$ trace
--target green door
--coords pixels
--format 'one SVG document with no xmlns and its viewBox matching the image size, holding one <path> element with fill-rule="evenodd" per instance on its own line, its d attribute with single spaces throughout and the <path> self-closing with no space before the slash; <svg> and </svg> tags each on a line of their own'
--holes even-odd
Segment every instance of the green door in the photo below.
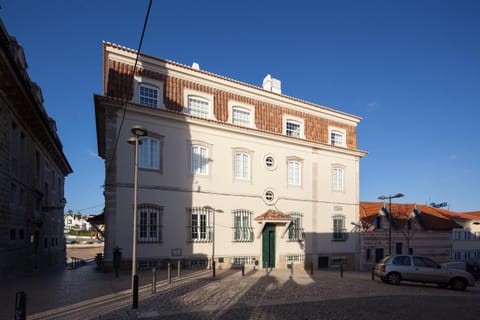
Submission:
<svg viewBox="0 0 480 320">
<path fill-rule="evenodd" d="M 270 268 L 275 267 L 275 225 L 271 224 L 266 224 L 263 231 L 262 238 L 262 250 L 263 268 Z"/>
</svg>

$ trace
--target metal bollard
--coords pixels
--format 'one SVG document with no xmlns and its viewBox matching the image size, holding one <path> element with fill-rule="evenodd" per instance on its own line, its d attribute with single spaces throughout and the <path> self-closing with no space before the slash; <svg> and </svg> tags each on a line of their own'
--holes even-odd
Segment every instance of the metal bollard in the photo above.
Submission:
<svg viewBox="0 0 480 320">
<path fill-rule="evenodd" d="M 154 268 L 156 267 L 152 268 L 152 293 L 156 293 L 156 268 Z"/>
<path fill-rule="evenodd" d="M 343 277 L 343 264 L 344 263 L 340 264 L 340 275 L 342 279 Z"/>
<path fill-rule="evenodd" d="M 167 274 L 168 282 L 170 285 L 171 281 L 171 264 L 170 261 L 167 265 Z"/>
<path fill-rule="evenodd" d="M 133 280 L 133 294 L 132 309 L 137 309 L 138 307 L 138 293 L 139 280 L 138 275 L 134 275 Z"/>
<path fill-rule="evenodd" d="M 375 280 L 374 277 L 374 269 L 372 266 L 371 273 L 371 279 L 374 280 Z"/>
<path fill-rule="evenodd" d="M 311 275 L 313 276 L 314 273 L 313 268 L 313 261 L 311 261 L 310 266 Z"/>
<path fill-rule="evenodd" d="M 242 269 L 241 267 L 242 272 L 242 276 L 245 276 L 245 266 L 246 265 L 242 264 Z"/>
<path fill-rule="evenodd" d="M 177 262 L 177 278 L 180 279 L 181 273 L 181 263 L 179 259 Z"/>
<path fill-rule="evenodd" d="M 16 294 L 15 313 L 15 320 L 25 320 L 26 318 L 26 293 L 22 291 L 23 292 L 17 292 Z"/>
</svg>

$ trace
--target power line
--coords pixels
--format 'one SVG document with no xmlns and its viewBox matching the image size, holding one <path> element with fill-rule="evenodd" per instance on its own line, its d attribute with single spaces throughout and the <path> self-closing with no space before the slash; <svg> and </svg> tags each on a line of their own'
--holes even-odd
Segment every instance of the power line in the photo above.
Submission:
<svg viewBox="0 0 480 320">
<path fill-rule="evenodd" d="M 104 206 L 104 203 L 103 203 L 96 205 L 81 209 L 75 210 L 70 210 L 74 212 L 79 212 L 87 210 L 96 208 Z"/>
<path fill-rule="evenodd" d="M 131 89 L 132 89 L 132 85 L 137 66 L 145 32 L 148 21 L 151 8 L 152 4 L 152 0 L 150 0 L 149 3 L 144 22 L 143 28 L 138 47 L 135 61 L 132 73 L 128 82 L 128 86 L 126 94 L 127 95 L 129 94 Z M 119 140 L 120 135 L 125 119 L 127 109 L 128 97 L 129 96 L 125 96 L 123 103 L 123 112 L 122 117 L 116 137 L 113 151 L 110 159 L 107 163 L 106 167 L 108 168 L 113 160 L 115 156 Z"/>
</svg>

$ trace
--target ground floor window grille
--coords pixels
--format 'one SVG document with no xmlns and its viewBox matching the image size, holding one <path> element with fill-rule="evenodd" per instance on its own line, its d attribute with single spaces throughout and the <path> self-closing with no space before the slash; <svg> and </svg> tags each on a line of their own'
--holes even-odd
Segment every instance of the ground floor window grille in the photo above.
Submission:
<svg viewBox="0 0 480 320">
<path fill-rule="evenodd" d="M 333 240 L 336 241 L 346 241 L 347 239 L 347 232 L 345 226 L 345 216 L 343 215 L 334 215 L 333 218 Z"/>
<path fill-rule="evenodd" d="M 138 236 L 138 241 L 143 243 L 148 242 L 162 242 L 162 224 L 161 224 L 163 212 L 163 207 L 155 205 L 149 204 L 142 204 L 138 206 L 138 223 L 137 221 L 138 229 L 137 228 Z"/>
<path fill-rule="evenodd" d="M 292 221 L 289 227 L 288 232 L 288 239 L 293 241 L 304 240 L 303 218 L 303 214 L 296 212 L 293 212 L 288 214 L 292 217 Z"/>
<path fill-rule="evenodd" d="M 343 264 L 346 264 L 346 258 L 344 257 L 331 257 L 330 260 L 330 265 L 335 266 L 339 266 Z"/>
<path fill-rule="evenodd" d="M 158 268 L 159 266 L 159 262 L 156 260 L 142 260 L 138 261 L 138 269 L 141 270 L 150 270 L 154 268 Z"/>
<path fill-rule="evenodd" d="M 305 256 L 303 255 L 287 255 L 286 258 L 287 265 L 289 263 L 294 263 L 303 262 L 305 260 Z"/>
<path fill-rule="evenodd" d="M 198 259 L 191 259 L 190 262 L 190 268 L 195 269 L 206 268 L 208 265 L 208 259 L 206 258 L 200 258 Z"/>
<path fill-rule="evenodd" d="M 251 225 L 251 220 L 252 212 L 246 210 L 240 209 L 233 211 L 234 225 L 234 241 L 243 242 L 249 242 L 253 241 L 253 229 Z"/>
<path fill-rule="evenodd" d="M 190 241 L 197 242 L 211 242 L 211 234 L 212 228 L 210 225 L 209 210 L 201 207 L 191 208 L 187 209 L 188 219 L 190 224 L 189 227 L 189 231 Z"/>
<path fill-rule="evenodd" d="M 236 256 L 232 258 L 232 264 L 236 265 L 253 264 L 255 263 L 255 257 L 251 256 Z"/>
</svg>

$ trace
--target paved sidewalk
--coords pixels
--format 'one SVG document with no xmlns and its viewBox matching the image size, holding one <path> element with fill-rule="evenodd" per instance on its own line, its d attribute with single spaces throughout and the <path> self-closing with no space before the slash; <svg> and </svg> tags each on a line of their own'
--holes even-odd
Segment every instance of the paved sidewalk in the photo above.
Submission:
<svg viewBox="0 0 480 320">
<path fill-rule="evenodd" d="M 212 278 L 211 270 L 192 271 L 183 269 L 181 279 L 176 279 L 176 269 L 172 273 L 172 282 L 168 284 L 166 270 L 157 271 L 157 293 L 152 293 L 152 272 L 140 272 L 139 309 L 132 310 L 132 296 L 130 288 L 131 275 L 123 272 L 117 279 L 113 273 L 96 272 L 93 266 L 86 266 L 75 270 L 65 270 L 46 275 L 7 279 L 2 282 L 1 298 L 5 307 L 0 312 L 0 319 L 14 319 L 15 292 L 24 290 L 27 294 L 27 319 L 160 319 L 166 318 L 185 319 L 217 319 L 227 315 L 234 320 L 234 314 L 241 314 L 237 319 L 263 319 L 257 314 L 266 306 L 291 304 L 292 308 L 287 308 L 294 319 L 297 305 L 293 303 L 367 297 L 396 296 L 427 296 L 431 295 L 447 297 L 480 298 L 480 290 L 479 285 L 464 292 L 440 289 L 435 286 L 423 285 L 408 285 L 393 286 L 382 283 L 378 280 L 372 281 L 370 273 L 352 272 L 345 272 L 342 279 L 339 271 L 315 271 L 313 275 L 301 270 L 295 270 L 293 275 L 290 270 L 274 270 L 270 272 L 263 270 L 247 270 L 244 277 L 239 269 L 229 270 L 218 270 L 216 278 Z"/>
</svg>

